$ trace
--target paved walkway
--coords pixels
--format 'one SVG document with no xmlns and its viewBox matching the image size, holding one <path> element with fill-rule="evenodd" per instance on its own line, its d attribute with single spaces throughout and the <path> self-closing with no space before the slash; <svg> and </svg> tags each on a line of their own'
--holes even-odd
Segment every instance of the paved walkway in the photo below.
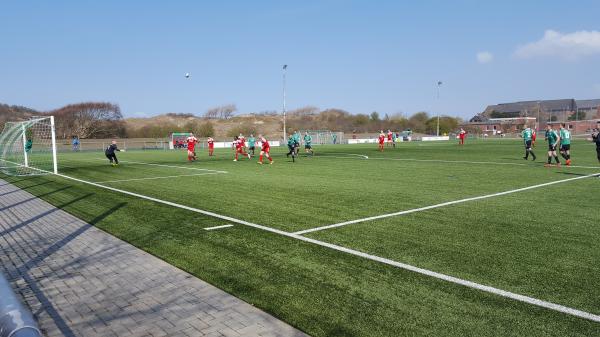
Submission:
<svg viewBox="0 0 600 337">
<path fill-rule="evenodd" d="M 33 312 L 43 332 L 48 336 L 264 336 L 306 336 L 297 330 L 252 306 L 66 213 L 0 179 L 0 269 Z"/>
</svg>

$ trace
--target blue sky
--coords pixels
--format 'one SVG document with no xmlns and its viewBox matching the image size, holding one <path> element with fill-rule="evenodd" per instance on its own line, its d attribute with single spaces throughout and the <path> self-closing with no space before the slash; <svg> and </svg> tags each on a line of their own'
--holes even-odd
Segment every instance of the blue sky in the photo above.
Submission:
<svg viewBox="0 0 600 337">
<path fill-rule="evenodd" d="M 338 0 L 304 1 L 4 1 L 0 2 L 0 102 L 23 105 L 46 110 L 81 101 L 108 101 L 118 103 L 126 116 L 152 115 L 169 112 L 188 112 L 201 114 L 208 108 L 234 102 L 242 113 L 281 109 L 282 64 L 288 64 L 288 109 L 311 105 L 321 108 L 341 108 L 354 113 L 413 113 L 421 110 L 468 117 L 482 110 L 488 104 L 517 100 L 567 98 L 600 98 L 600 1 L 344 1 Z M 440 98 L 436 100 L 436 82 L 443 81 Z M 186 72 L 193 74 L 189 80 L 183 76 Z"/>
</svg>

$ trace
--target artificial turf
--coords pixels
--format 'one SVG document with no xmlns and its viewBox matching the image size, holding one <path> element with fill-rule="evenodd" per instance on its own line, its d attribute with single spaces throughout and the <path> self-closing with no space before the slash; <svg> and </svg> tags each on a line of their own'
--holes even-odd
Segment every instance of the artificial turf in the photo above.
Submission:
<svg viewBox="0 0 600 337">
<path fill-rule="evenodd" d="M 267 311 L 314 336 L 483 335 L 600 335 L 600 324 L 481 292 L 279 235 L 240 225 L 210 233 L 202 229 L 227 223 L 222 220 L 114 192 L 55 176 L 28 178 L 2 177 L 89 222 L 109 210 L 115 211 L 95 225 Z M 118 167 L 110 167 L 100 152 L 60 153 L 60 173 L 89 181 L 141 179 L 203 173 L 197 169 L 224 171 L 228 173 L 162 179 L 122 181 L 103 184 L 292 232 L 344 221 L 487 194 L 600 172 L 592 145 L 579 141 L 573 143 L 573 161 L 577 168 L 543 168 L 543 147 L 537 150 L 538 162 L 523 161 L 521 143 L 513 140 L 471 142 L 462 148 L 453 143 L 404 143 L 379 153 L 374 145 L 316 146 L 317 156 L 292 163 L 283 155 L 284 149 L 274 149 L 275 165 L 256 165 L 256 160 L 233 162 L 230 151 L 217 151 L 214 159 L 201 152 L 198 163 L 186 163 L 183 151 L 134 151 L 118 154 L 123 163 Z M 508 195 L 306 234 L 310 237 L 425 268 L 600 315 L 600 266 L 600 214 L 598 210 L 600 179 L 589 178 Z M 158 166 L 130 163 L 134 161 L 164 165 Z"/>
</svg>

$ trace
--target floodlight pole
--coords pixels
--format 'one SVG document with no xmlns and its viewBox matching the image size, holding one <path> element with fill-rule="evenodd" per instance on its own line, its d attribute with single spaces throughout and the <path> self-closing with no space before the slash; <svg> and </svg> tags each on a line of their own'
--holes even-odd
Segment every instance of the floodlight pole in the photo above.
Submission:
<svg viewBox="0 0 600 337">
<path fill-rule="evenodd" d="M 442 83 L 443 82 L 439 81 L 437 83 L 437 94 L 438 108 L 439 110 L 440 94 L 440 87 Z M 440 126 L 440 116 L 439 111 L 438 109 L 437 120 L 437 135 L 439 138 L 440 132 L 439 134 Z"/>
<path fill-rule="evenodd" d="M 286 73 L 287 65 L 284 65 L 283 68 L 283 118 L 283 142 L 285 143 L 287 137 L 286 132 Z"/>
<path fill-rule="evenodd" d="M 542 110 L 542 105 L 540 101 L 538 101 L 538 117 L 536 121 L 537 127 L 535 129 L 538 131 L 540 131 L 540 110 Z"/>
</svg>

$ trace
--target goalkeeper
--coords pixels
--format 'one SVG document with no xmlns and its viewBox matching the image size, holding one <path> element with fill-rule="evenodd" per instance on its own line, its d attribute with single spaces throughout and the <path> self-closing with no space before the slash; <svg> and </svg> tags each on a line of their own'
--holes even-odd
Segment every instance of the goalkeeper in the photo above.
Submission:
<svg viewBox="0 0 600 337">
<path fill-rule="evenodd" d="M 599 122 L 598 120 L 596 129 L 594 129 L 589 140 L 590 140 L 596 144 L 596 148 L 597 158 L 600 164 L 600 120 Z"/>
<path fill-rule="evenodd" d="M 113 140 L 109 146 L 105 149 L 105 154 L 106 156 L 109 160 L 111 165 L 116 167 L 119 163 L 115 153 L 115 151 L 123 152 L 126 150 L 122 150 L 118 149 L 117 144 L 115 140 Z"/>
</svg>

